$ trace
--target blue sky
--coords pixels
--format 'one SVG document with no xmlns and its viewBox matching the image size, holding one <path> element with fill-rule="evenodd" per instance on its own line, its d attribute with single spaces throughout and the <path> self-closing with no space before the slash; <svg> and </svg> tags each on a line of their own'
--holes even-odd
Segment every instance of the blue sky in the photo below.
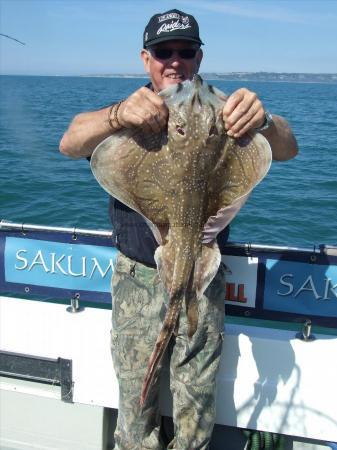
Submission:
<svg viewBox="0 0 337 450">
<path fill-rule="evenodd" d="M 148 0 L 0 0 L 0 19 L 1 33 L 12 36 L 26 43 L 25 47 L 0 35 L 0 74 L 77 75 L 82 74 L 127 73 L 144 73 L 139 54 L 142 44 L 142 32 L 151 15 L 174 8 L 193 14 L 199 22 L 201 37 L 204 43 L 204 58 L 201 68 L 201 72 L 262 71 L 291 72 L 337 73 L 337 0 L 244 0 L 208 0 L 153 1 Z"/>
</svg>

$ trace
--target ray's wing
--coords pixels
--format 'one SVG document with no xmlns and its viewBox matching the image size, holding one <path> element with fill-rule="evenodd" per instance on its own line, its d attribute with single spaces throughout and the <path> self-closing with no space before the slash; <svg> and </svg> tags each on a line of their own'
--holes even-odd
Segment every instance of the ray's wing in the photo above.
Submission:
<svg viewBox="0 0 337 450">
<path fill-rule="evenodd" d="M 271 165 L 272 157 L 270 146 L 267 140 L 261 134 L 247 134 L 241 138 L 237 139 L 228 138 L 225 142 L 222 152 L 210 177 L 210 183 L 211 191 L 209 203 L 208 214 L 209 219 L 206 223 L 205 228 L 214 221 L 224 218 L 221 227 L 222 230 L 236 215 L 246 200 L 253 189 L 267 174 Z"/>
<path fill-rule="evenodd" d="M 163 194 L 160 182 L 152 170 L 161 166 L 161 150 L 166 142 L 166 135 L 161 133 L 148 136 L 143 134 L 141 130 L 130 130 L 124 129 L 105 139 L 94 151 L 91 160 L 91 169 L 99 184 L 111 195 L 144 216 L 150 224 L 153 231 L 158 241 L 159 234 L 153 224 L 165 222 L 166 218 L 165 206 L 162 200 Z"/>
</svg>

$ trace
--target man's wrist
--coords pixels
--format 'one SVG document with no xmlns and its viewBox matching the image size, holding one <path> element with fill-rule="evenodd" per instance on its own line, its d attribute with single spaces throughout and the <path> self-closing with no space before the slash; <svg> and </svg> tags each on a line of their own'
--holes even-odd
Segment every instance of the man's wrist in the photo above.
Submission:
<svg viewBox="0 0 337 450">
<path fill-rule="evenodd" d="M 263 123 L 260 127 L 255 128 L 254 132 L 260 132 L 268 129 L 272 125 L 274 124 L 273 118 L 271 113 L 269 111 L 265 110 L 265 119 Z"/>
<path fill-rule="evenodd" d="M 112 105 L 109 109 L 108 114 L 108 123 L 110 127 L 113 132 L 117 131 L 122 128 L 122 126 L 119 120 L 118 112 L 120 107 L 122 103 L 122 101 Z"/>
</svg>

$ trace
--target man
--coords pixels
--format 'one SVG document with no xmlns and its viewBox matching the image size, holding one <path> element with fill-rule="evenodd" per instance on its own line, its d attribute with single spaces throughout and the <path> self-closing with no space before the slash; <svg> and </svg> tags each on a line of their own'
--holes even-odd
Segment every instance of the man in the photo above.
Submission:
<svg viewBox="0 0 337 450">
<path fill-rule="evenodd" d="M 120 387 L 120 401 L 117 426 L 115 434 L 116 449 L 166 449 L 161 437 L 158 407 L 159 376 L 155 381 L 143 411 L 139 405 L 140 391 L 148 360 L 161 326 L 166 307 L 167 298 L 155 268 L 153 254 L 157 245 L 151 232 L 141 217 L 115 199 L 111 199 L 110 210 L 116 244 L 120 251 L 112 282 L 113 297 L 112 316 L 112 353 Z M 198 25 L 193 16 L 176 10 L 154 15 L 145 28 L 141 56 L 146 70 L 152 83 L 139 89 L 121 102 L 98 111 L 82 113 L 74 117 L 60 144 L 60 151 L 71 157 L 90 157 L 95 147 L 104 139 L 122 128 L 141 128 L 144 133 L 157 133 L 167 125 L 168 109 L 157 93 L 169 86 L 192 78 L 198 71 L 203 55 Z M 199 302 L 199 317 L 198 328 L 191 341 L 187 337 L 186 312 L 181 312 L 178 331 L 170 343 L 170 385 L 173 398 L 173 416 L 175 428 L 175 436 L 168 448 L 181 450 L 208 449 L 215 418 L 215 379 L 221 352 L 224 311 L 223 297 L 224 275 L 221 268 Z M 255 93 L 243 88 L 231 94 L 223 110 L 223 118 L 228 135 L 236 138 L 251 130 L 259 131 L 269 140 L 274 160 L 288 160 L 297 154 L 297 142 L 284 118 L 267 113 Z M 220 249 L 226 241 L 229 230 L 225 230 L 217 237 Z"/>
</svg>

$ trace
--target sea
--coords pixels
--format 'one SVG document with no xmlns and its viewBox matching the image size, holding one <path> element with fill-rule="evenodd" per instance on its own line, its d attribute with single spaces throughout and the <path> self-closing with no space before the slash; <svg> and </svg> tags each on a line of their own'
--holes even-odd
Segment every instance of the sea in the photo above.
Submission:
<svg viewBox="0 0 337 450">
<path fill-rule="evenodd" d="M 87 160 L 74 160 L 66 157 L 59 152 L 59 142 L 74 115 L 80 112 L 99 109 L 126 97 L 149 80 L 140 78 L 36 76 L 0 76 L 0 219 L 18 223 L 106 230 L 112 229 L 108 214 L 108 197 L 93 177 Z M 337 245 L 337 84 L 227 81 L 214 80 L 209 82 L 228 94 L 242 87 L 255 91 L 269 111 L 285 117 L 290 123 L 298 142 L 299 152 L 298 157 L 286 162 L 274 162 L 266 178 L 255 188 L 246 204 L 231 224 L 230 241 L 246 243 L 311 248 L 323 245 Z"/>
</svg>

